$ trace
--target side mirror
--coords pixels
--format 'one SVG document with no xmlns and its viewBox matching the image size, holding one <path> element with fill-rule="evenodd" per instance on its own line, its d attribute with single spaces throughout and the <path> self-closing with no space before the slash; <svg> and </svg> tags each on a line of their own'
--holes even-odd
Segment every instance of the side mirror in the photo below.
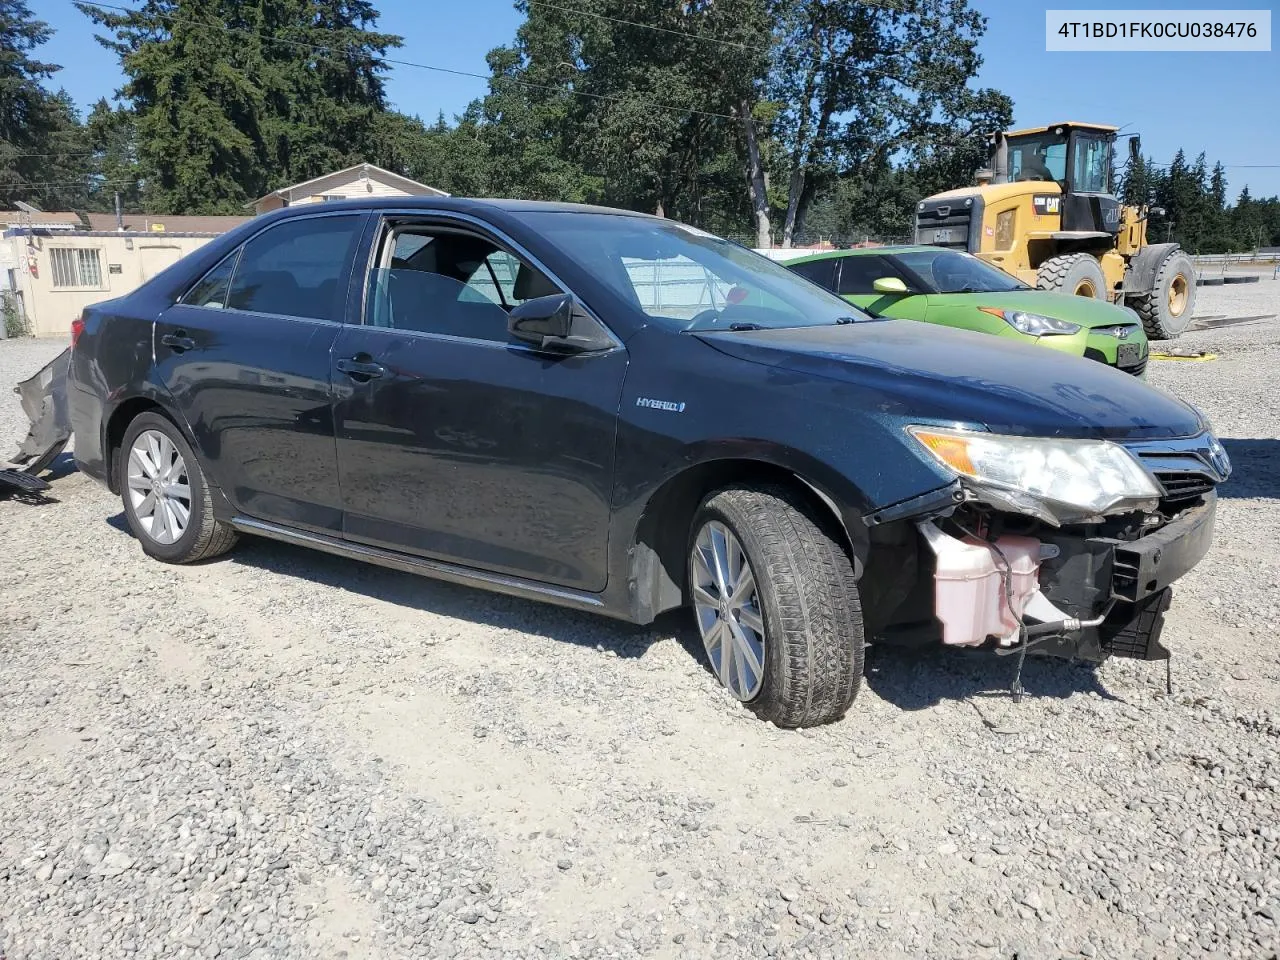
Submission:
<svg viewBox="0 0 1280 960">
<path fill-rule="evenodd" d="M 579 306 L 572 294 L 555 294 L 528 300 L 512 308 L 508 317 L 508 332 L 513 338 L 533 345 L 542 351 L 561 353 L 575 353 L 608 349 L 614 344 L 606 332 Z"/>
<path fill-rule="evenodd" d="M 1140 138 L 1137 134 L 1129 138 L 1129 157 L 1135 162 L 1139 162 L 1141 149 Z"/>
<path fill-rule="evenodd" d="M 900 295 L 909 293 L 907 286 L 902 279 L 895 277 L 883 277 L 874 281 L 873 288 L 875 292 L 883 294 L 895 294 Z"/>
</svg>

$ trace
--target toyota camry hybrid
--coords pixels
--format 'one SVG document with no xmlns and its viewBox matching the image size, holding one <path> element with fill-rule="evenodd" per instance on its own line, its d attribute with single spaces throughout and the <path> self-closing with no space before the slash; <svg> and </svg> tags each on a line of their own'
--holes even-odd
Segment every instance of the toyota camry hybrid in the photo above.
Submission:
<svg viewBox="0 0 1280 960">
<path fill-rule="evenodd" d="M 1172 584 L 1209 550 L 1217 487 L 1231 467 L 1203 417 L 1187 404 L 1103 364 L 971 332 L 872 317 L 783 267 L 730 242 L 668 220 L 603 208 L 519 201 L 425 198 L 299 205 L 254 219 L 182 260 L 127 296 L 89 307 L 74 324 L 68 390 L 79 467 L 120 495 L 128 524 L 147 555 L 173 564 L 208 559 L 250 535 L 647 624 L 664 612 L 689 607 L 716 678 L 760 716 L 783 726 L 810 726 L 841 717 L 859 690 L 866 642 L 936 642 L 1100 660 L 1111 655 L 1163 659 L 1160 631 Z"/>
</svg>

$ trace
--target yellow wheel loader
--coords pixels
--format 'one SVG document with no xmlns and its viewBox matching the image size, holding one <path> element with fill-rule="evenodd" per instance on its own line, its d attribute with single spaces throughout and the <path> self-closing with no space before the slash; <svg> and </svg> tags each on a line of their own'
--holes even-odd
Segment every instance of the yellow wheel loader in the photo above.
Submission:
<svg viewBox="0 0 1280 960">
<path fill-rule="evenodd" d="M 1038 288 L 1107 300 L 1130 307 L 1139 315 L 1150 338 L 1171 339 L 1183 332 L 1192 320 L 1196 290 L 1195 263 L 1176 243 L 1147 243 L 1147 207 L 1125 206 L 1111 193 L 1113 148 L 1118 127 L 1071 122 L 992 135 L 988 168 L 976 172 L 977 185 L 937 194 L 917 203 L 916 242 L 968 251 Z M 1139 156 L 1139 139 L 1130 138 L 1130 156 Z"/>
</svg>

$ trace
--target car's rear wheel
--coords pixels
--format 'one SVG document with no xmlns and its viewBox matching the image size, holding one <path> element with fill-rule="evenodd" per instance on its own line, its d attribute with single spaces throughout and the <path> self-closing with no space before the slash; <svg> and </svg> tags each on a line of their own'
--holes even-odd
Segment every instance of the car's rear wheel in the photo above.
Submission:
<svg viewBox="0 0 1280 960">
<path fill-rule="evenodd" d="M 134 419 L 126 430 L 117 460 L 118 484 L 127 520 L 132 531 L 148 555 L 169 563 L 188 563 L 216 556 L 229 550 L 237 540 L 236 530 L 214 518 L 210 493 L 201 468 L 189 444 L 171 421 L 158 413 L 144 412 Z"/>
<path fill-rule="evenodd" d="M 695 517 L 691 533 L 688 568 L 690 602 L 713 672 L 728 691 L 762 718 L 784 727 L 809 727 L 837 720 L 844 715 L 858 692 L 863 670 L 864 644 L 860 603 L 851 559 L 840 541 L 800 496 L 783 487 L 763 486 L 725 489 L 706 499 Z"/>
</svg>

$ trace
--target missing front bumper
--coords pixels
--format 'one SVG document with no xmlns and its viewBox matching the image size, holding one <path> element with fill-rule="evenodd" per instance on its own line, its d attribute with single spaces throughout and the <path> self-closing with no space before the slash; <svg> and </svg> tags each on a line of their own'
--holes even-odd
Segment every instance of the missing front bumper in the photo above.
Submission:
<svg viewBox="0 0 1280 960">
<path fill-rule="evenodd" d="M 1102 626 L 1037 644 L 1035 653 L 1095 661 L 1114 656 L 1146 660 L 1168 659 L 1170 652 L 1160 641 L 1164 618 L 1172 597 L 1171 585 L 1200 562 L 1211 547 L 1216 513 L 1216 495 L 1208 492 L 1201 503 L 1192 506 L 1162 528 L 1134 541 L 1105 538 L 1075 538 L 1054 535 L 1045 539 L 1059 548 L 1059 556 L 1042 564 L 1041 571 L 1042 592 L 1057 606 L 1085 620 L 1112 605 Z"/>
</svg>

